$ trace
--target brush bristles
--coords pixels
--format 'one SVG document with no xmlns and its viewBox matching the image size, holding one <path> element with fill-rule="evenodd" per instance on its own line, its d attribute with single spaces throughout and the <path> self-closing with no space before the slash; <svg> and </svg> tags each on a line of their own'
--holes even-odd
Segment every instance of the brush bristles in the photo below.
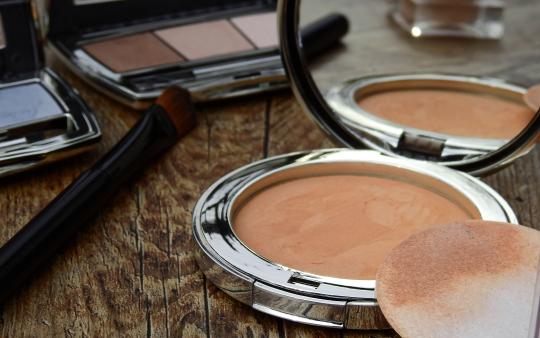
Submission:
<svg viewBox="0 0 540 338">
<path fill-rule="evenodd" d="M 166 89 L 157 99 L 156 104 L 160 105 L 166 112 L 169 118 L 177 130 L 178 136 L 182 136 L 191 130 L 195 125 L 196 121 L 195 116 L 195 112 L 191 97 L 189 92 L 177 86 L 173 86 Z"/>
</svg>

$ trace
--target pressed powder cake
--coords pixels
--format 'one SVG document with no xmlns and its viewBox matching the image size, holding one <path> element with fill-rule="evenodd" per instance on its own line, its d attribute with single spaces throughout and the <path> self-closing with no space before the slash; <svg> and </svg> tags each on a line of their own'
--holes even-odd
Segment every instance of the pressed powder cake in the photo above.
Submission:
<svg viewBox="0 0 540 338">
<path fill-rule="evenodd" d="M 521 132 L 533 117 L 534 113 L 530 108 L 523 103 L 491 95 L 484 95 L 480 93 L 452 90 L 430 89 L 403 89 L 378 92 L 358 98 L 357 103 L 362 109 L 371 114 L 400 125 L 433 132 L 466 137 L 504 139 L 511 139 Z"/>
<path fill-rule="evenodd" d="M 373 279 L 380 264 L 391 249 L 414 232 L 425 229 L 433 225 L 465 220 L 473 217 L 453 202 L 430 190 L 403 181 L 367 176 L 345 175 L 330 175 L 295 179 L 268 187 L 247 200 L 236 213 L 233 220 L 233 228 L 238 237 L 254 252 L 273 262 L 302 271 L 326 276 L 351 279 Z"/>
</svg>

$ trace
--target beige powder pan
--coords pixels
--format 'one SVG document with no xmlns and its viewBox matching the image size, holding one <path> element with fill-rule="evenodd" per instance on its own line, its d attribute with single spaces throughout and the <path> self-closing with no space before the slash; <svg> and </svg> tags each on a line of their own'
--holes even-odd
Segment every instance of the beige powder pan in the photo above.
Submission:
<svg viewBox="0 0 540 338">
<path fill-rule="evenodd" d="M 495 139 L 511 139 L 521 132 L 533 117 L 535 112 L 525 104 L 523 100 L 479 92 L 454 89 L 432 89 L 428 88 L 412 89 L 405 88 L 378 92 L 359 97 L 357 101 L 359 107 L 367 112 L 394 123 L 422 130 L 458 136 L 467 137 Z"/>
<path fill-rule="evenodd" d="M 241 241 L 258 254 L 272 261 L 294 269 L 325 276 L 350 279 L 373 280 L 379 266 L 390 251 L 413 233 L 438 224 L 444 224 L 480 217 L 470 214 L 453 201 L 428 188 L 392 178 L 357 175 L 329 175 L 295 179 L 271 186 L 259 192 L 248 200 L 239 209 L 233 219 L 234 230 Z"/>
<path fill-rule="evenodd" d="M 136 34 L 111 38 L 84 44 L 82 50 L 112 71 L 118 73 L 123 73 L 141 70 L 164 67 L 173 64 L 181 64 L 188 61 L 196 61 L 227 56 L 231 57 L 259 49 L 272 48 L 277 48 L 278 44 L 275 12 L 264 12 L 218 20 L 204 21 Z"/>
<path fill-rule="evenodd" d="M 211 281 L 228 294 L 260 311 L 298 322 L 336 328 L 367 329 L 387 328 L 388 324 L 378 309 L 375 291 L 375 274 L 389 252 L 411 234 L 439 224 L 475 219 L 516 222 L 515 215 L 504 200 L 479 180 L 441 166 L 411 160 L 397 159 L 371 151 L 337 149 L 297 153 L 270 158 L 248 165 L 221 178 L 202 195 L 194 210 L 193 229 L 198 248 L 196 257 L 202 270 Z"/>
</svg>

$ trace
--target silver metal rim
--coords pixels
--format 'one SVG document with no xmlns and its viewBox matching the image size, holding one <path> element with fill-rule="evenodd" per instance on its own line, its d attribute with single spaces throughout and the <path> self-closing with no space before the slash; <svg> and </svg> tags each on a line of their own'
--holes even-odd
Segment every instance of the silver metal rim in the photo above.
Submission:
<svg viewBox="0 0 540 338">
<path fill-rule="evenodd" d="M 358 95 L 363 91 L 372 91 L 389 90 L 397 88 L 416 88 L 430 85 L 434 88 L 449 88 L 461 90 L 481 91 L 490 94 L 506 97 L 518 101 L 526 93 L 526 89 L 499 79 L 445 74 L 390 74 L 384 75 L 368 76 L 350 80 L 332 87 L 326 95 L 329 105 L 333 108 L 336 118 L 356 133 L 361 140 L 372 148 L 388 155 L 401 157 L 396 151 L 403 133 L 407 133 L 444 141 L 444 147 L 439 164 L 454 165 L 466 161 L 468 157 L 475 156 L 498 149 L 509 140 L 491 139 L 455 136 L 413 128 L 397 124 L 374 115 L 364 110 L 356 103 Z M 463 160 L 451 160 L 457 156 L 463 157 Z M 384 85 L 385 89 L 378 89 Z"/>
</svg>

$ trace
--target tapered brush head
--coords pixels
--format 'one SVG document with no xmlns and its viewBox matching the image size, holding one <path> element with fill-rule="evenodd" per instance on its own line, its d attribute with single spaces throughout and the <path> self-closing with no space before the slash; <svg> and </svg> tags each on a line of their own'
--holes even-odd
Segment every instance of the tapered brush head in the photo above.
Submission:
<svg viewBox="0 0 540 338">
<path fill-rule="evenodd" d="M 191 97 L 189 92 L 177 86 L 173 86 L 166 89 L 157 99 L 156 104 L 162 107 L 166 113 L 168 117 L 175 127 L 177 132 L 178 137 L 184 136 L 195 127 L 196 121 L 195 112 Z"/>
</svg>

